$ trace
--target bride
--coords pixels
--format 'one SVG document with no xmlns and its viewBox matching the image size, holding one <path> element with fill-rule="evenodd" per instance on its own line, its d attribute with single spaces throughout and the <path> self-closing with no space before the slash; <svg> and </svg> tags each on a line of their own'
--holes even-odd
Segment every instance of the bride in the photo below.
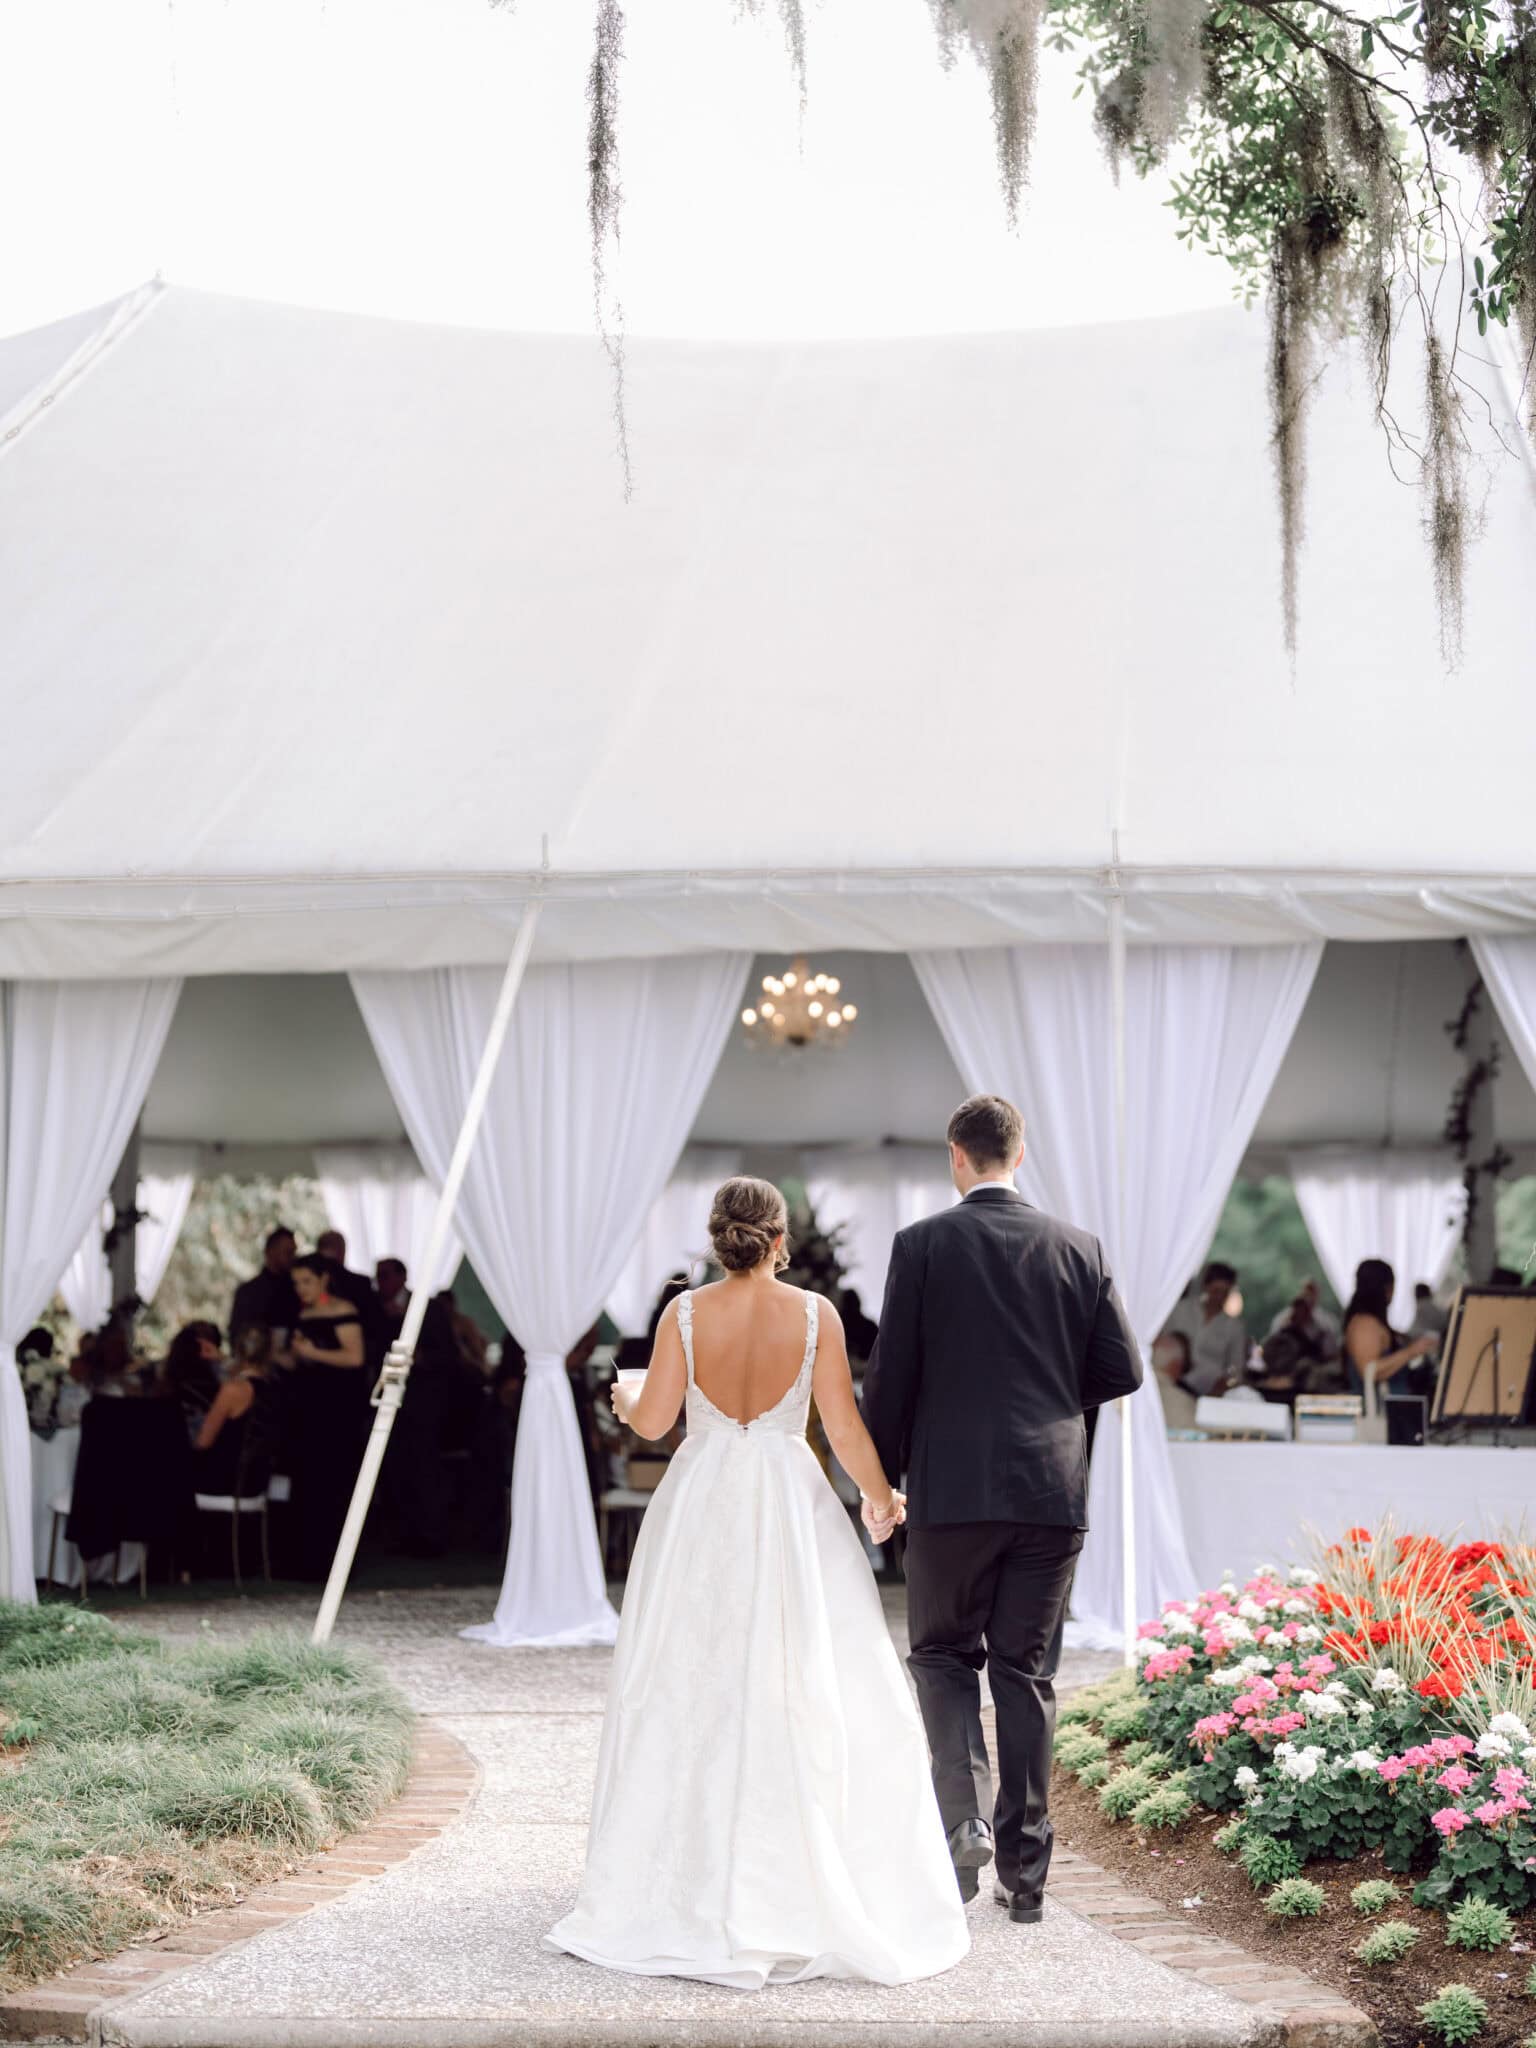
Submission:
<svg viewBox="0 0 1536 2048">
<path fill-rule="evenodd" d="M 643 1389 L 614 1388 L 615 1413 L 646 1439 L 663 1437 L 686 1402 L 688 1435 L 648 1509 L 628 1582 L 604 1728 L 584 1881 L 575 1907 L 546 1938 L 549 1945 L 610 1968 L 751 1988 L 821 1976 L 901 1983 L 952 1967 L 969 1949 L 963 1905 L 931 1785 L 925 1740 L 860 1542 L 803 1436 L 812 1392 L 832 1448 L 882 1523 L 902 1514 L 857 1410 L 840 1320 L 830 1303 L 782 1283 L 788 1217 L 780 1191 L 763 1181 L 737 1177 L 717 1191 L 709 1227 L 723 1281 L 676 1298 L 663 1314 Z"/>
</svg>

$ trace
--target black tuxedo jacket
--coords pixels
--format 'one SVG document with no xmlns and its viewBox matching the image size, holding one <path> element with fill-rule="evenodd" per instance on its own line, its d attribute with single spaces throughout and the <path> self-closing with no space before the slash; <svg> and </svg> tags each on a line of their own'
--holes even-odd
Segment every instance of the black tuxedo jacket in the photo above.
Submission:
<svg viewBox="0 0 1536 2048">
<path fill-rule="evenodd" d="M 879 1332 L 863 1383 L 862 1414 L 889 1476 L 905 1473 L 911 1526 L 1003 1521 L 1087 1528 L 1085 1411 L 1136 1390 L 1143 1378 L 1139 1352 L 1095 1238 L 1038 1212 L 1011 1188 L 985 1183 L 953 1208 L 899 1232 L 894 1241 Z"/>
</svg>

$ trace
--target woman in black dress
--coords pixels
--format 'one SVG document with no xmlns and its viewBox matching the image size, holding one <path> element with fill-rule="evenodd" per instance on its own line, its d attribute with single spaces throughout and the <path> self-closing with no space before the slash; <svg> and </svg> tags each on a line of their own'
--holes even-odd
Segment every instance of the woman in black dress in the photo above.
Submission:
<svg viewBox="0 0 1536 2048">
<path fill-rule="evenodd" d="M 346 1515 L 366 1435 L 369 1385 L 362 1320 L 353 1304 L 330 1293 L 332 1263 L 317 1253 L 297 1258 L 290 1269 L 301 1312 L 289 1349 L 296 1373 L 293 1464 L 294 1513 L 297 1526 L 299 1574 L 319 1580 L 327 1576 Z"/>
</svg>

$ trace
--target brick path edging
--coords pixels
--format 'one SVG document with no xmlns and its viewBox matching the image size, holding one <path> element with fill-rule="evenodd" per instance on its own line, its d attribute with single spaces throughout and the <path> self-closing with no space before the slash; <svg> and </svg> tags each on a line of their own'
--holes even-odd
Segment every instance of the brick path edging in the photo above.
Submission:
<svg viewBox="0 0 1536 2048">
<path fill-rule="evenodd" d="M 1287 2048 L 1378 2048 L 1380 2034 L 1371 2018 L 1297 1968 L 1260 1961 L 1223 1937 L 1205 1934 L 1160 1903 L 1136 1893 L 1099 1866 L 1057 1846 L 1047 1886 L 1051 1898 L 1165 1966 L 1184 1972 L 1245 2004 L 1273 2023 L 1276 2038 Z"/>
<path fill-rule="evenodd" d="M 300 1915 L 402 1861 L 457 1820 L 480 1783 L 480 1768 L 457 1739 L 423 1716 L 417 1723 L 410 1771 L 403 1792 L 365 1832 L 341 1838 L 271 1884 L 255 1887 L 235 1906 L 199 1913 L 170 1927 L 149 1932 L 113 1956 L 85 1961 L 47 1980 L 0 1997 L 0 2042 L 85 2042 L 93 2037 L 92 2020 L 112 2003 Z"/>
</svg>

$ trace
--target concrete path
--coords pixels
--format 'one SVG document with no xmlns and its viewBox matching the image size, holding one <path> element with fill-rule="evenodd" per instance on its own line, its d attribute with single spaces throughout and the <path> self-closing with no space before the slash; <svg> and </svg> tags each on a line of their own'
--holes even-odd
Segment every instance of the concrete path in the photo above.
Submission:
<svg viewBox="0 0 1536 2048">
<path fill-rule="evenodd" d="M 114 2048 L 503 2048 L 532 2041 L 568 2048 L 646 2048 L 673 2040 L 693 2048 L 745 2048 L 801 2042 L 855 2048 L 880 2036 L 919 2048 L 940 2042 L 966 2048 L 1254 2048 L 1269 2038 L 1266 2023 L 1225 1994 L 1170 1971 L 1050 1901 L 1043 1927 L 1016 1929 L 985 1895 L 972 1907 L 973 1953 L 945 1976 L 898 1989 L 823 1981 L 753 1993 L 610 1973 L 540 1948 L 540 1936 L 568 1907 L 579 1879 L 607 1674 L 607 1651 L 501 1652 L 458 1640 L 455 1629 L 482 1614 L 486 1596 L 447 1592 L 369 1596 L 348 1607 L 342 1637 L 378 1650 L 419 1707 L 466 1744 L 484 1778 L 462 1821 L 397 1867 L 293 1922 L 159 1984 L 104 2016 L 103 2040 Z M 253 1601 L 212 1624 L 218 1635 L 304 1618 L 301 1602 Z M 199 1632 L 197 1616 L 169 1607 L 149 1612 L 145 1624 L 171 1637 Z M 1106 1661 L 1078 1657 L 1071 1675 L 1081 1683 Z M 900 1644 L 903 1614 L 893 1599 L 888 1616 Z"/>
</svg>

